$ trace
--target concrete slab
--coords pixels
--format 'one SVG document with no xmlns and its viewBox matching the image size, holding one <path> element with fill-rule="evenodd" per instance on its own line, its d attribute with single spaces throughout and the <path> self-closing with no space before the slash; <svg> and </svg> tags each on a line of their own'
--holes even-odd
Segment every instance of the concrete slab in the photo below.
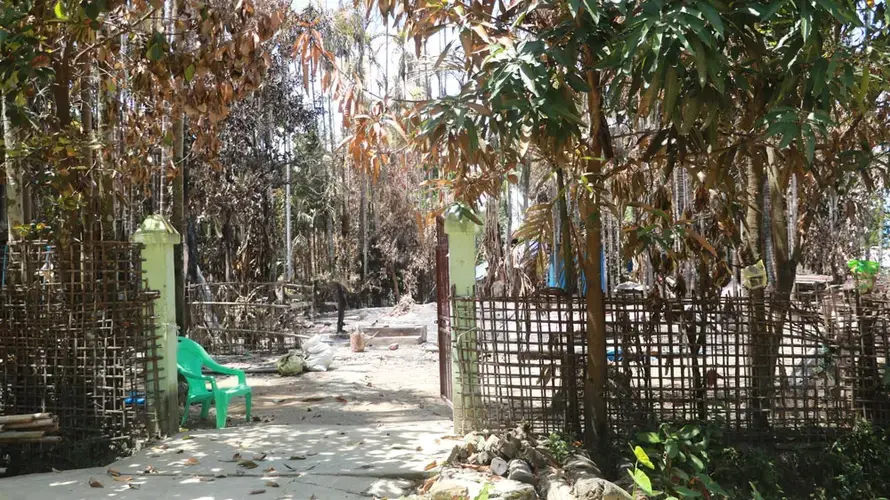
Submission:
<svg viewBox="0 0 890 500">
<path fill-rule="evenodd" d="M 188 432 L 155 444 L 106 468 L 84 469 L 58 473 L 29 475 L 0 480 L 0 500 L 105 498 L 124 499 L 177 499 L 208 500 L 253 498 L 252 492 L 266 490 L 255 494 L 257 498 L 287 498 L 346 499 L 374 497 L 374 493 L 393 490 L 408 481 L 421 479 L 430 473 L 426 470 L 432 462 L 441 463 L 457 441 L 450 437 L 451 422 L 444 420 L 365 426 L 284 425 L 266 425 Z M 102 484 L 102 488 L 90 487 L 91 478 Z"/>
</svg>

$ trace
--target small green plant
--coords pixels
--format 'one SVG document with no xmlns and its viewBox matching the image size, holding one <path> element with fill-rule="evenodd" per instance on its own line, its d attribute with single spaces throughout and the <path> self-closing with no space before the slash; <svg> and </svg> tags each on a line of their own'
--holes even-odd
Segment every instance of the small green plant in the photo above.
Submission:
<svg viewBox="0 0 890 500">
<path fill-rule="evenodd" d="M 635 466 L 629 473 L 634 482 L 634 494 L 641 492 L 652 498 L 659 498 L 663 496 L 667 499 L 728 497 L 727 493 L 709 476 L 709 451 L 710 439 L 698 426 L 688 425 L 676 430 L 668 424 L 662 424 L 657 432 L 640 433 L 638 440 L 643 446 L 638 445 L 633 447 Z M 647 473 L 640 465 L 652 472 Z"/>
<path fill-rule="evenodd" d="M 488 500 L 489 498 L 489 490 L 491 485 L 489 484 L 485 484 L 480 492 L 474 499 L 475 500 Z"/>
<path fill-rule="evenodd" d="M 866 260 L 849 260 L 848 267 L 856 280 L 860 292 L 867 293 L 871 291 L 874 286 L 876 277 L 880 271 L 880 265 L 878 262 Z"/>
<path fill-rule="evenodd" d="M 551 432 L 547 440 L 547 446 L 557 463 L 564 464 L 570 455 L 576 450 L 576 446 L 571 438 L 560 433 L 555 432 Z"/>
</svg>

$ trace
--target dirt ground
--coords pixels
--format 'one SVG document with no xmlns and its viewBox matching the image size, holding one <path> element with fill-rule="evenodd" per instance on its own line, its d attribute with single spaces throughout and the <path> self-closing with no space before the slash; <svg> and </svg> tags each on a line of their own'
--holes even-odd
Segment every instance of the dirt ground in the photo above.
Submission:
<svg viewBox="0 0 890 500">
<path fill-rule="evenodd" d="M 438 352 L 436 346 L 435 304 L 414 305 L 409 311 L 381 308 L 350 310 L 346 316 L 346 331 L 365 326 L 427 326 L 428 342 L 421 344 L 407 338 L 397 341 L 398 349 L 390 350 L 389 344 L 368 346 L 364 352 L 353 353 L 347 340 L 335 340 L 331 343 L 334 353 L 334 363 L 328 372 L 308 372 L 292 377 L 282 377 L 273 373 L 249 373 L 256 370 L 273 366 L 278 356 L 230 356 L 217 358 L 222 364 L 248 371 L 247 380 L 253 391 L 253 420 L 272 424 L 368 425 L 430 420 L 450 419 L 451 411 L 439 396 Z M 336 314 L 332 313 L 317 318 L 309 334 L 320 334 L 330 338 L 334 332 Z M 244 425 L 244 399 L 235 398 L 229 411 L 229 426 Z M 200 407 L 196 405 L 191 408 L 187 428 L 213 428 L 214 409 L 207 421 L 201 422 L 198 418 Z M 221 386 L 233 383 L 235 379 L 222 379 Z"/>
</svg>

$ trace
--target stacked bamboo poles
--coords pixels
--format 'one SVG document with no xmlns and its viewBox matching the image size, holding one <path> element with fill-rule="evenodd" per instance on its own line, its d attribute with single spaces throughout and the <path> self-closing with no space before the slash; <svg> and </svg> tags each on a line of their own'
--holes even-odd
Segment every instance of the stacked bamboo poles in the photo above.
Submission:
<svg viewBox="0 0 890 500">
<path fill-rule="evenodd" d="M 47 435 L 59 432 L 58 418 L 49 413 L 29 414 L 0 416 L 0 444 L 37 443 L 56 443 L 61 441 L 61 436 Z"/>
</svg>

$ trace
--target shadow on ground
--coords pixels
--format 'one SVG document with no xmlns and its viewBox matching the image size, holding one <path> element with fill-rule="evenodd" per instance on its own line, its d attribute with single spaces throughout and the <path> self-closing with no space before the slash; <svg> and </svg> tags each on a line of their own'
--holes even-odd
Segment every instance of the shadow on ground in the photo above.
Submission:
<svg viewBox="0 0 890 500">
<path fill-rule="evenodd" d="M 451 423 L 446 420 L 362 426 L 264 425 L 216 430 L 197 430 L 157 444 L 106 468 L 87 469 L 45 474 L 36 474 L 3 480 L 0 499 L 93 499 L 104 498 L 127 499 L 176 499 L 207 500 L 257 498 L 346 499 L 392 496 L 396 497 L 425 476 L 433 463 L 440 464 L 457 441 L 449 435 Z"/>
</svg>

